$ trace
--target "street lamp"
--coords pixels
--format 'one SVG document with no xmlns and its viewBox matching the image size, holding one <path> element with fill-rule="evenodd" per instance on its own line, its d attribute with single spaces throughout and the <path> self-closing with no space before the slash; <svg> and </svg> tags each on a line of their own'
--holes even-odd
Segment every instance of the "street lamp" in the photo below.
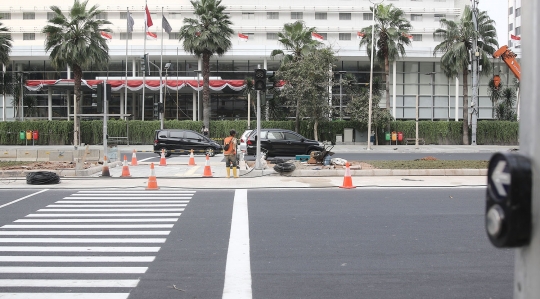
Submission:
<svg viewBox="0 0 540 299">
<path fill-rule="evenodd" d="M 196 107 L 197 115 L 196 120 L 199 121 L 200 119 L 200 102 L 199 89 L 200 89 L 199 82 L 199 75 L 201 72 L 201 70 L 196 70 L 194 71 L 197 75 L 197 109 Z"/>
<path fill-rule="evenodd" d="M 374 29 L 375 23 L 375 14 L 376 6 L 385 0 L 378 1 L 370 0 L 370 3 L 374 4 L 373 8 L 372 19 L 373 17 L 372 24 L 372 32 L 371 51 L 370 82 L 369 100 L 368 107 L 369 105 L 368 114 L 368 131 L 367 150 L 371 150 L 371 132 L 372 112 L 372 108 L 373 86 L 373 74 L 374 52 L 374 47 L 375 33 Z"/>
<path fill-rule="evenodd" d="M 340 79 L 340 103 L 339 110 L 340 120 L 344 119 L 343 118 L 342 111 L 342 75 L 347 73 L 345 72 L 347 71 L 339 71 Z"/>
<path fill-rule="evenodd" d="M 434 98 L 434 75 L 437 73 L 435 72 L 431 72 L 424 74 L 427 75 L 431 76 L 431 84 L 430 82 L 431 88 L 431 92 L 432 106 L 431 121 L 435 120 L 434 119 L 434 111 L 435 107 Z"/>
</svg>

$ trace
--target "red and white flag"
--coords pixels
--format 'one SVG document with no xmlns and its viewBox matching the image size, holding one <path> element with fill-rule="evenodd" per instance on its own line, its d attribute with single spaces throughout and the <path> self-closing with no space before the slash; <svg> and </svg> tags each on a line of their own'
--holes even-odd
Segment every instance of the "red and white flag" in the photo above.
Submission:
<svg viewBox="0 0 540 299">
<path fill-rule="evenodd" d="M 321 35 L 317 33 L 314 32 L 310 35 L 312 35 L 311 38 L 312 36 L 312 40 L 316 40 L 320 42 L 322 42 L 324 39 L 325 38 Z"/>
<path fill-rule="evenodd" d="M 152 40 L 157 39 L 157 34 L 152 32 L 147 31 L 149 32 L 146 33 L 147 37 L 146 35 L 147 39 L 148 39 Z"/>
<path fill-rule="evenodd" d="M 361 32 L 357 32 L 357 39 L 363 39 L 361 38 L 365 37 L 365 33 Z"/>
<path fill-rule="evenodd" d="M 238 33 L 239 40 L 242 41 L 247 42 L 249 38 L 249 36 L 241 33 Z"/>
<path fill-rule="evenodd" d="M 516 36 L 512 34 L 511 33 L 510 37 L 513 44 L 514 45 L 520 45 L 521 41 L 521 37 L 520 36 Z"/>
<path fill-rule="evenodd" d="M 104 39 L 109 40 L 111 40 L 112 39 L 112 35 L 111 34 L 104 31 L 101 31 L 101 35 Z"/>
<path fill-rule="evenodd" d="M 146 16 L 145 14 L 146 18 L 146 22 L 145 23 L 147 28 L 151 27 L 152 25 L 153 27 L 153 23 L 152 20 L 151 15 L 147 6 L 145 8 Z"/>
</svg>

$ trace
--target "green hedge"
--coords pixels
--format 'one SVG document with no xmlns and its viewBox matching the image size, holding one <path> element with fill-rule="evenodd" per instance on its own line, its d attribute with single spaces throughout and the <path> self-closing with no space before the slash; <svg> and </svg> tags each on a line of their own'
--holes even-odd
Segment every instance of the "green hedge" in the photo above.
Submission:
<svg viewBox="0 0 540 299">
<path fill-rule="evenodd" d="M 25 144 L 25 140 L 19 140 L 19 132 L 29 130 L 39 130 L 39 138 L 34 144 L 41 145 L 67 145 L 73 143 L 73 121 L 16 121 L 14 122 L 0 122 L 0 145 L 16 145 Z M 144 121 L 134 120 L 130 121 L 116 120 L 108 120 L 108 136 L 113 137 L 129 137 L 130 144 L 152 144 L 155 130 L 159 129 L 160 121 Z M 488 144 L 497 145 L 518 145 L 518 122 L 498 121 L 479 121 L 477 129 L 477 144 L 482 145 Z M 424 138 L 426 144 L 462 144 L 462 123 L 453 121 L 419 121 L 419 137 Z M 328 140 L 335 142 L 335 134 L 343 134 L 344 128 L 353 128 L 363 131 L 367 129 L 365 124 L 351 121 L 332 121 L 320 123 L 318 127 L 319 140 Z M 211 139 L 220 140 L 229 135 L 229 130 L 234 129 L 240 134 L 247 129 L 247 121 L 211 121 L 209 130 Z M 87 144 L 101 144 L 103 136 L 102 130 L 103 124 L 101 120 L 81 121 L 81 142 Z M 403 132 L 405 138 L 415 138 L 415 121 L 393 121 L 390 126 L 391 131 Z M 202 122 L 169 120 L 164 122 L 164 128 L 190 129 L 199 132 L 202 126 Z M 261 121 L 261 128 L 280 128 L 294 130 L 296 122 L 292 121 Z M 308 138 L 313 139 L 313 122 L 305 120 L 301 122 L 299 133 Z M 378 136 L 379 144 L 385 144 L 385 128 L 378 128 Z M 256 128 L 256 121 L 252 121 L 250 125 L 252 129 Z"/>
</svg>

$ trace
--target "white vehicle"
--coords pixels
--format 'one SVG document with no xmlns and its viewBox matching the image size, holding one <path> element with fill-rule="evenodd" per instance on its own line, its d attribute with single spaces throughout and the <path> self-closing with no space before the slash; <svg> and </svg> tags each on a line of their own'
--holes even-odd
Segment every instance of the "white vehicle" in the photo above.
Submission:
<svg viewBox="0 0 540 299">
<path fill-rule="evenodd" d="M 239 145 L 240 152 L 245 153 L 246 153 L 247 149 L 247 144 L 246 146 L 247 139 L 250 134 L 253 130 L 245 130 L 241 136 L 240 141 L 240 147 Z"/>
</svg>

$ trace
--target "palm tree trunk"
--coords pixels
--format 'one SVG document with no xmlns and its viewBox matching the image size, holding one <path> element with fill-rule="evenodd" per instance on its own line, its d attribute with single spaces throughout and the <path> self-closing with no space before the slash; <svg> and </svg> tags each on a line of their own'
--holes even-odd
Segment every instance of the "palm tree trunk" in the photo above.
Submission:
<svg viewBox="0 0 540 299">
<path fill-rule="evenodd" d="M 74 105 L 73 110 L 74 108 L 74 137 L 73 142 L 74 146 L 78 146 L 80 143 L 79 137 L 80 131 L 79 112 L 81 111 L 80 107 L 81 91 L 82 71 L 81 67 L 77 65 L 73 65 L 74 81 L 74 90 L 75 96 Z M 106 107 L 103 108 L 106 109 Z"/>
<path fill-rule="evenodd" d="M 298 98 L 296 104 L 295 121 L 295 132 L 299 133 L 300 129 L 299 127 L 300 125 L 300 101 Z"/>
<path fill-rule="evenodd" d="M 468 123 L 468 105 L 469 107 L 468 100 L 468 69 L 465 67 L 463 70 L 463 123 L 462 127 L 463 131 L 463 139 L 462 141 L 464 145 L 468 145 L 469 143 L 468 128 L 469 128 Z"/>
<path fill-rule="evenodd" d="M 203 53 L 202 61 L 203 67 L 202 66 L 203 82 L 203 125 L 208 128 L 211 128 L 209 123 L 210 119 L 211 107 L 211 103 L 209 83 L 210 63 L 209 64 L 210 58 L 210 54 L 206 52 Z"/>
<path fill-rule="evenodd" d="M 385 57 L 385 83 L 386 101 L 386 108 L 389 112 L 390 110 L 390 94 L 389 90 L 390 86 L 389 79 L 389 61 L 388 57 L 389 56 Z"/>
<path fill-rule="evenodd" d="M 314 140 L 318 141 L 318 119 L 315 119 L 314 122 Z"/>
</svg>

